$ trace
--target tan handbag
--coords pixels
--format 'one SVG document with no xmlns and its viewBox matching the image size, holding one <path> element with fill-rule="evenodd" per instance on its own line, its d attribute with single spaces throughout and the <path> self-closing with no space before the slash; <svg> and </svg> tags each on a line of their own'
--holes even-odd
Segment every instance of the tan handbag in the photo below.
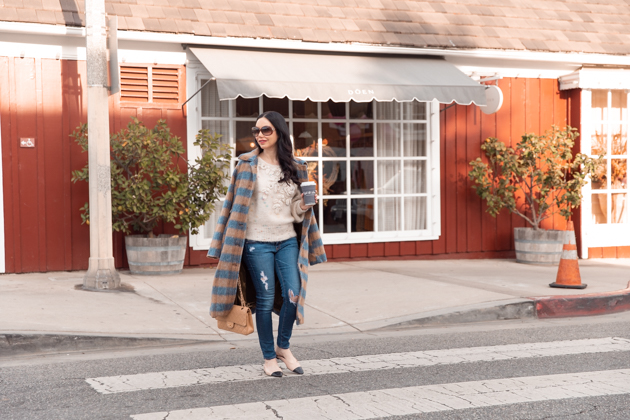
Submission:
<svg viewBox="0 0 630 420">
<path fill-rule="evenodd" d="M 222 318 L 217 318 L 218 328 L 224 330 L 244 335 L 248 335 L 254 332 L 253 320 L 250 308 L 246 306 L 234 305 L 226 317 Z M 245 302 L 240 284 L 240 279 L 237 280 L 237 285 L 240 296 L 240 301 L 242 305 Z"/>
</svg>

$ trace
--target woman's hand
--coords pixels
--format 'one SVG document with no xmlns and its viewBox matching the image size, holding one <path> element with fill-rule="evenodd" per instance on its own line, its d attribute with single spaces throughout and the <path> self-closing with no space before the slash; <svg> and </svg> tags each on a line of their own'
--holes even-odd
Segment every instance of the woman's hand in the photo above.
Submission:
<svg viewBox="0 0 630 420">
<path fill-rule="evenodd" d="M 302 192 L 301 196 L 300 207 L 302 211 L 305 211 L 314 206 L 315 205 L 305 205 L 304 199 L 304 195 Z M 318 196 L 319 195 L 315 194 L 315 204 L 317 204 L 318 200 Z"/>
</svg>

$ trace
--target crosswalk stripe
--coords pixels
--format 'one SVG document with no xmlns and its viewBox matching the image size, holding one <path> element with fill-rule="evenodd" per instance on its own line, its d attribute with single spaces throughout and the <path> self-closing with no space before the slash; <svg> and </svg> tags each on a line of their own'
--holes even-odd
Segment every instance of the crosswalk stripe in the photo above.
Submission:
<svg viewBox="0 0 630 420">
<path fill-rule="evenodd" d="M 608 338 L 528 343 L 482 347 L 460 348 L 336 358 L 315 360 L 307 360 L 301 362 L 305 372 L 304 376 L 392 369 L 489 361 L 556 356 L 575 354 L 602 353 L 620 351 L 630 351 L 630 340 L 613 337 Z M 270 379 L 263 374 L 261 364 L 159 372 L 121 376 L 91 378 L 85 379 L 98 393 L 107 394 L 208 384 Z M 294 378 L 298 375 L 287 375 L 286 378 Z"/>
<path fill-rule="evenodd" d="M 133 420 L 177 419 L 194 420 L 241 420 L 245 419 L 274 420 L 281 418 L 285 420 L 363 420 L 400 415 L 405 415 L 543 401 L 625 394 L 630 393 L 630 369 L 513 378 L 466 382 L 390 389 L 261 402 L 132 415 Z"/>
</svg>

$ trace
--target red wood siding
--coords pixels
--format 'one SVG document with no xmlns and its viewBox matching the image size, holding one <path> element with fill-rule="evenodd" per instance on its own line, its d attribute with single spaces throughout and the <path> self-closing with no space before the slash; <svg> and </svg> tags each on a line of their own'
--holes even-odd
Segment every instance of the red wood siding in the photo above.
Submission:
<svg viewBox="0 0 630 420">
<path fill-rule="evenodd" d="M 588 248 L 588 257 L 593 259 L 608 258 L 630 258 L 630 246 L 621 246 L 617 247 L 604 247 Z"/>
<path fill-rule="evenodd" d="M 88 158 L 69 137 L 70 133 L 87 118 L 85 62 L 76 61 L 9 58 L 0 58 L 0 101 L 2 145 L 6 264 L 7 272 L 24 272 L 87 269 L 89 254 L 89 228 L 81 223 L 79 208 L 88 200 L 88 184 L 71 184 L 71 171 L 82 168 Z M 438 240 L 389 243 L 326 245 L 329 260 L 384 258 L 392 259 L 513 258 L 513 228 L 526 225 L 521 219 L 503 212 L 497 218 L 489 217 L 482 202 L 475 194 L 468 176 L 469 162 L 481 154 L 480 145 L 485 138 L 494 136 L 514 146 L 525 131 L 541 132 L 552 124 L 579 126 L 579 91 L 559 92 L 557 80 L 512 78 L 498 81 L 505 97 L 502 109 L 494 115 L 485 115 L 475 106 L 453 106 L 440 113 L 441 235 Z M 128 123 L 130 116 L 135 116 L 149 126 L 159 119 L 165 119 L 172 131 L 182 139 L 186 139 L 186 120 L 180 105 L 184 100 L 185 72 L 183 66 L 173 66 L 179 73 L 179 103 L 120 102 L 118 95 L 110 99 L 111 132 L 118 131 Z M 123 234 L 114 234 L 114 257 L 118 268 L 127 267 Z M 201 265 L 211 263 L 205 256 L 206 251 L 194 251 L 188 248 L 185 265 Z M 545 228 L 564 229 L 563 219 L 555 218 L 542 223 Z M 35 137 L 36 148 L 20 148 L 18 142 L 21 137 Z M 627 255 L 629 251 L 624 248 L 613 251 L 615 256 Z M 161 231 L 174 233 L 172 226 L 160 226 Z M 611 250 L 600 253 L 612 256 Z"/>
<path fill-rule="evenodd" d="M 87 157 L 69 136 L 78 125 L 87 121 L 87 91 L 85 62 L 79 61 L 0 57 L 0 101 L 2 148 L 6 271 L 15 273 L 43 271 L 80 270 L 87 268 L 89 256 L 89 227 L 81 224 L 80 209 L 88 200 L 88 183 L 72 184 L 71 171 L 82 168 L 87 163 Z M 159 66 L 177 69 L 179 77 L 179 103 L 145 103 L 120 102 L 117 95 L 110 98 L 110 132 L 117 131 L 128 123 L 132 114 L 147 124 L 153 124 L 160 118 L 165 119 L 173 132 L 186 141 L 186 122 L 180 104 L 185 101 L 185 71 L 183 66 Z M 114 234 L 114 254 L 117 267 L 125 267 L 123 235 Z M 18 144 L 21 137 L 34 137 L 35 148 L 23 148 Z M 173 232 L 172 226 L 161 226 L 162 231 Z"/>
<path fill-rule="evenodd" d="M 329 261 L 372 258 L 409 259 L 453 258 L 514 258 L 513 228 L 526 226 L 526 222 L 519 217 L 504 211 L 494 218 L 487 214 L 485 205 L 472 190 L 472 183 L 467 176 L 469 169 L 468 162 L 481 155 L 480 143 L 488 137 L 495 137 L 514 146 L 525 132 L 541 133 L 554 124 L 561 126 L 568 124 L 579 127 L 579 91 L 560 92 L 557 79 L 539 79 L 505 78 L 498 83 L 504 94 L 503 106 L 496 114 L 488 115 L 481 113 L 478 107 L 456 105 L 440 113 L 441 224 L 442 235 L 438 240 L 392 243 L 368 243 L 366 258 L 357 250 L 353 256 L 351 250 L 359 245 L 330 245 L 325 247 Z M 555 217 L 542 222 L 545 228 L 565 229 L 566 224 L 562 218 Z"/>
<path fill-rule="evenodd" d="M 87 200 L 87 194 L 70 183 L 71 170 L 79 168 L 84 160 L 77 148 L 71 147 L 70 132 L 82 121 L 86 121 L 85 94 L 85 62 L 1 57 L 0 62 L 0 111 L 2 115 L 2 145 L 6 272 L 18 272 L 69 270 L 87 267 L 89 248 L 87 226 L 82 226 L 78 208 Z M 19 142 L 22 137 L 35 137 L 35 148 L 21 148 Z"/>
</svg>

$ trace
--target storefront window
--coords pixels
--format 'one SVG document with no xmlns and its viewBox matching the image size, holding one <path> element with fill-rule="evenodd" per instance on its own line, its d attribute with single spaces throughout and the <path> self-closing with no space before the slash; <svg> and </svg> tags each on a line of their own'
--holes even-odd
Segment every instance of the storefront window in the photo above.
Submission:
<svg viewBox="0 0 630 420">
<path fill-rule="evenodd" d="M 211 82 L 202 91 L 200 97 L 201 108 L 199 114 L 201 127 L 222 134 L 225 141 L 234 146 L 236 156 L 254 149 L 255 145 L 251 132 L 256 116 L 265 111 L 274 110 L 285 116 L 291 132 L 295 155 L 307 162 L 309 179 L 317 183 L 320 200 L 315 212 L 325 243 L 342 243 L 403 240 L 416 240 L 429 236 L 431 199 L 430 174 L 440 172 L 432 171 L 429 132 L 429 104 L 422 102 L 401 103 L 397 102 L 359 102 L 338 103 L 331 101 L 321 103 L 264 97 L 252 99 L 239 98 L 227 101 L 219 101 L 215 82 Z M 217 203 L 217 210 L 202 234 L 208 242 L 212 236 L 216 215 L 222 203 Z"/>
<path fill-rule="evenodd" d="M 590 150 L 593 156 L 605 156 L 591 183 L 592 192 L 591 199 L 592 219 L 595 224 L 625 224 L 630 223 L 628 212 L 628 129 L 629 122 L 628 111 L 628 95 L 626 91 L 620 90 L 593 90 L 591 98 L 591 123 L 592 129 Z"/>
</svg>

